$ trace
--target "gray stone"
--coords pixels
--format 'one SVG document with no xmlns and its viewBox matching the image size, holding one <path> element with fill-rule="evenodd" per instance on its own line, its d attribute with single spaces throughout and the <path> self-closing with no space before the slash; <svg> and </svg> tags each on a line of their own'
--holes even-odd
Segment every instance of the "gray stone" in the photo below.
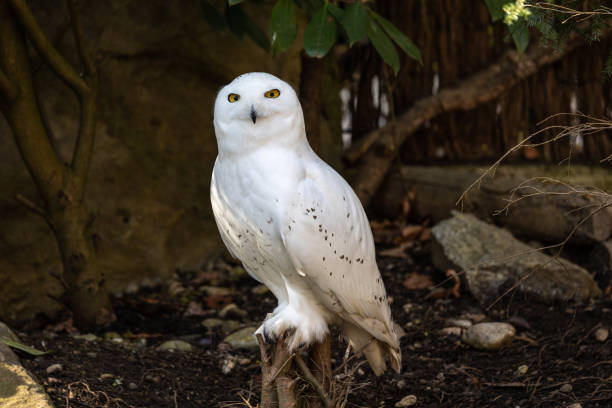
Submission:
<svg viewBox="0 0 612 408">
<path fill-rule="evenodd" d="M 236 304 L 232 303 L 227 305 L 219 312 L 219 316 L 222 318 L 229 317 L 239 317 L 239 318 L 247 316 L 247 312 L 239 308 Z"/>
<path fill-rule="evenodd" d="M 246 327 L 235 332 L 226 337 L 223 342 L 230 344 L 234 348 L 254 348 L 259 347 L 254 334 L 257 328 L 253 327 Z"/>
<path fill-rule="evenodd" d="M 218 327 L 220 328 L 223 333 L 230 333 L 238 329 L 241 325 L 240 321 L 233 320 L 225 320 L 217 318 L 207 318 L 202 321 L 202 325 L 207 328 L 208 332 L 213 330 Z"/>
<path fill-rule="evenodd" d="M 182 340 L 168 340 L 163 343 L 157 347 L 157 350 L 162 351 L 175 351 L 188 352 L 192 351 L 192 347 L 190 343 Z"/>
<path fill-rule="evenodd" d="M 511 325 L 507 323 L 493 322 L 485 322 L 472 326 L 465 331 L 462 337 L 463 342 L 470 345 L 475 348 L 481 350 L 498 350 L 503 346 L 511 342 L 515 334 L 515 328 Z"/>
<path fill-rule="evenodd" d="M 97 341 L 101 339 L 97 336 L 91 333 L 86 333 L 88 334 L 76 334 L 72 336 L 76 339 L 78 339 L 88 341 Z"/>
<path fill-rule="evenodd" d="M 63 368 L 62 364 L 56 363 L 49 366 L 48 366 L 46 370 L 47 374 L 52 374 L 61 371 Z"/>
<path fill-rule="evenodd" d="M 434 265 L 440 270 L 454 269 L 459 272 L 464 270 L 465 281 L 470 292 L 481 302 L 489 302 L 495 299 L 516 284 L 519 291 L 535 295 L 545 301 L 576 299 L 582 300 L 602 294 L 596 283 L 586 270 L 566 260 L 560 258 L 554 259 L 515 239 L 510 232 L 484 222 L 469 214 L 453 212 L 453 217 L 437 224 L 432 230 L 432 255 Z"/>
</svg>

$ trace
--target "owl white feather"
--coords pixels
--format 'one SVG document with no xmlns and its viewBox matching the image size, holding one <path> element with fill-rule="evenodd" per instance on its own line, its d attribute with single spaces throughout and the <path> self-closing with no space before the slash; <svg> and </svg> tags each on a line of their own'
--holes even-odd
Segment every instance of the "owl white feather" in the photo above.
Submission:
<svg viewBox="0 0 612 408">
<path fill-rule="evenodd" d="M 267 339 L 274 338 L 294 328 L 289 344 L 291 349 L 321 341 L 329 334 L 329 324 L 337 324 L 354 349 L 362 350 L 374 372 L 378 375 L 386 370 L 386 359 L 398 373 L 401 366 L 401 354 L 396 326 L 392 320 L 385 289 L 376 263 L 372 233 L 361 203 L 346 181 L 314 153 L 306 138 L 302 109 L 296 94 L 290 85 L 270 74 L 253 72 L 239 76 L 219 91 L 214 108 L 214 124 L 218 146 L 218 155 L 214 167 L 211 184 L 211 201 L 216 222 L 223 240 L 232 255 L 241 260 L 248 273 L 269 288 L 278 300 L 278 305 L 257 330 Z"/>
</svg>

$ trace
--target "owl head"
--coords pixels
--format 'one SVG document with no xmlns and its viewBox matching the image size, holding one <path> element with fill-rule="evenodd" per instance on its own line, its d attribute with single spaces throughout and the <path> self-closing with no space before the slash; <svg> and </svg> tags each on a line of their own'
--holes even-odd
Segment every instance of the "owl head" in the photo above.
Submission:
<svg viewBox="0 0 612 408">
<path fill-rule="evenodd" d="M 271 143 L 282 144 L 293 143 L 305 140 L 303 115 L 300 103 L 294 90 L 289 84 L 270 74 L 259 72 L 242 74 L 220 90 L 215 101 L 214 112 L 214 126 L 220 153 L 238 153 Z"/>
</svg>

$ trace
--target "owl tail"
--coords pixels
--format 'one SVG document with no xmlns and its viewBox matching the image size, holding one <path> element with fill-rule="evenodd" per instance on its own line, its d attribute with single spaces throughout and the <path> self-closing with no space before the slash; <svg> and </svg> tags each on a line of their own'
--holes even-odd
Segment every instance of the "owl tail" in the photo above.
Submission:
<svg viewBox="0 0 612 408">
<path fill-rule="evenodd" d="M 365 357 L 376 376 L 381 375 L 387 368 L 386 360 L 388 359 L 394 371 L 400 374 L 401 366 L 401 354 L 398 343 L 393 345 L 375 338 L 367 331 L 353 324 L 346 322 L 343 328 L 343 333 L 355 351 L 362 351 Z"/>
</svg>

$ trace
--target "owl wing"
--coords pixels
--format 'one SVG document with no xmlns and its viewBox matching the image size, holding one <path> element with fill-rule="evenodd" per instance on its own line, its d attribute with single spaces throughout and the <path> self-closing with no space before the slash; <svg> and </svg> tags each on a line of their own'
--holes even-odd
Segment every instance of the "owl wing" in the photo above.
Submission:
<svg viewBox="0 0 612 408">
<path fill-rule="evenodd" d="M 363 329 L 372 336 L 394 349 L 398 349 L 398 341 L 391 318 L 385 288 L 376 264 L 373 238 L 367 217 L 359 200 L 347 182 L 327 164 L 319 159 L 305 167 L 304 177 L 298 184 L 292 200 L 287 202 L 281 224 L 281 235 L 288 255 L 298 274 L 307 280 L 314 295 L 331 311 L 354 329 Z"/>
</svg>

